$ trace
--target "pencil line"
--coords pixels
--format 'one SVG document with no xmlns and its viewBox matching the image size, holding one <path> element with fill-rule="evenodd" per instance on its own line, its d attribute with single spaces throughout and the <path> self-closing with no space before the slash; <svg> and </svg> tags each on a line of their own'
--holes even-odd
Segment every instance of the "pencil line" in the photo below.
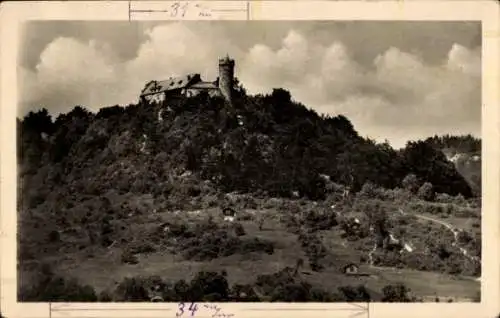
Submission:
<svg viewBox="0 0 500 318">
<path fill-rule="evenodd" d="M 367 306 L 362 305 L 358 304 L 349 304 L 352 306 L 365 310 L 367 310 Z"/>
<path fill-rule="evenodd" d="M 365 311 L 367 310 L 363 310 L 348 308 L 343 308 L 337 309 L 333 308 L 331 309 L 323 308 L 325 309 L 305 308 L 281 308 L 277 309 L 263 308 L 252 308 L 250 309 L 244 309 L 242 310 L 249 311 L 351 311 L 355 312 L 360 311 Z"/>
<path fill-rule="evenodd" d="M 148 9 L 150 10 L 146 9 L 133 9 L 135 10 L 130 10 L 130 12 L 147 12 L 145 13 L 152 12 L 169 12 L 169 10 L 164 10 L 156 9 L 158 10 Z"/>
<path fill-rule="evenodd" d="M 210 11 L 215 12 L 245 12 L 248 10 L 244 9 L 213 9 Z"/>
<path fill-rule="evenodd" d="M 128 3 L 128 19 L 130 22 L 131 18 L 131 0 L 129 0 Z"/>
<path fill-rule="evenodd" d="M 138 308 L 73 308 L 75 309 L 69 308 L 63 308 L 59 309 L 53 308 L 55 309 L 51 309 L 55 312 L 74 311 L 170 311 L 173 310 L 168 308 L 162 309 L 158 309 Z"/>
</svg>

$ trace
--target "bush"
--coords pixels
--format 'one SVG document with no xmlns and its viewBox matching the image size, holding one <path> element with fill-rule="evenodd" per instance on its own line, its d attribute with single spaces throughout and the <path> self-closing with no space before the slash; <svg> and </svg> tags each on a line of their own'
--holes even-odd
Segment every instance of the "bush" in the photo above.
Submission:
<svg viewBox="0 0 500 318">
<path fill-rule="evenodd" d="M 19 297 L 20 301 L 33 302 L 33 301 L 40 302 L 93 302 L 97 301 L 97 297 L 93 288 L 88 285 L 81 285 L 76 279 L 72 278 L 68 279 L 54 274 L 49 266 L 41 270 L 43 271 L 34 286 L 29 288 L 25 288 L 20 291 Z"/>
<path fill-rule="evenodd" d="M 242 236 L 246 234 L 243 226 L 241 225 L 243 224 L 238 223 L 234 223 L 234 230 L 236 235 L 238 236 Z"/>
<path fill-rule="evenodd" d="M 116 288 L 115 292 L 116 300 L 119 301 L 140 302 L 143 301 L 151 301 L 147 291 L 144 280 L 140 278 L 132 278 L 126 277 Z"/>
<path fill-rule="evenodd" d="M 420 199 L 427 201 L 433 201 L 435 197 L 435 193 L 432 184 L 428 182 L 426 182 L 418 189 L 418 193 L 417 194 Z"/>
<path fill-rule="evenodd" d="M 253 252 L 264 252 L 270 254 L 274 254 L 274 243 L 262 239 L 254 238 L 241 238 L 236 236 L 226 229 L 217 229 L 215 230 L 195 230 L 197 236 L 185 239 L 179 242 L 176 249 L 183 254 L 184 258 L 200 261 L 214 259 L 220 257 L 228 256 L 239 253 L 240 254 L 245 254 Z"/>
<path fill-rule="evenodd" d="M 468 244 L 472 242 L 474 240 L 472 236 L 467 232 L 463 230 L 457 234 L 457 239 L 460 244 Z"/>
<path fill-rule="evenodd" d="M 255 284 L 263 294 L 270 297 L 271 301 L 288 302 L 309 302 L 311 301 L 326 302 L 334 300 L 332 294 L 318 288 L 314 288 L 308 283 L 296 277 L 291 276 L 293 269 L 287 267 L 282 270 L 273 274 L 263 275 L 259 275 L 256 280 Z"/>
<path fill-rule="evenodd" d="M 173 292 L 175 300 L 189 300 L 190 298 L 190 286 L 185 280 L 181 279 L 174 284 L 173 288 Z"/>
<path fill-rule="evenodd" d="M 376 185 L 371 182 L 368 182 L 364 183 L 358 195 L 363 198 L 371 199 L 375 199 L 377 198 L 382 199 L 383 195 L 382 195 L 380 190 L 378 189 Z"/>
<path fill-rule="evenodd" d="M 125 264 L 130 264 L 135 265 L 133 264 L 138 264 L 139 262 L 137 258 L 134 254 L 127 250 L 126 250 L 122 253 L 121 258 L 121 262 Z"/>
<path fill-rule="evenodd" d="M 280 302 L 304 302 L 309 301 L 310 295 L 311 285 L 302 281 L 301 283 L 291 283 L 279 286 L 271 293 L 271 301 Z"/>
<path fill-rule="evenodd" d="M 338 225 L 335 214 L 331 211 L 324 209 L 326 210 L 319 211 L 315 209 L 310 209 L 312 210 L 307 211 L 305 215 L 304 224 L 308 227 L 313 231 L 324 230 L 328 230 L 337 225 Z"/>
<path fill-rule="evenodd" d="M 368 302 L 371 300 L 371 296 L 363 285 L 360 285 L 356 287 L 350 286 L 343 286 L 338 288 L 339 292 L 346 302 Z"/>
<path fill-rule="evenodd" d="M 319 271 L 324 268 L 321 262 L 323 258 L 327 256 L 327 250 L 320 240 L 317 235 L 310 233 L 301 233 L 299 236 L 299 240 L 305 253 L 309 259 L 309 265 L 313 271 Z"/>
<path fill-rule="evenodd" d="M 402 187 L 412 193 L 415 194 L 417 193 L 419 186 L 419 181 L 416 175 L 414 174 L 409 174 L 403 179 L 402 183 Z"/>
<path fill-rule="evenodd" d="M 112 302 L 113 300 L 111 295 L 108 291 L 104 290 L 99 294 L 98 299 L 99 302 Z"/>
<path fill-rule="evenodd" d="M 51 243 L 59 242 L 60 240 L 60 235 L 58 231 L 52 230 L 48 235 L 48 241 Z"/>
<path fill-rule="evenodd" d="M 129 243 L 128 250 L 131 254 L 154 253 L 157 249 L 152 243 L 148 242 L 134 242 L 130 244 Z"/>
<path fill-rule="evenodd" d="M 246 285 L 236 284 L 232 287 L 231 292 L 231 296 L 232 294 L 231 300 L 238 302 L 259 302 L 260 300 L 258 296 L 256 294 L 252 286 L 253 285 Z"/>
<path fill-rule="evenodd" d="M 386 285 L 382 290 L 383 295 L 382 302 L 409 302 L 412 300 L 411 299 L 409 295 L 410 289 L 408 288 L 404 285 L 400 283 L 399 284 L 391 285 Z"/>
<path fill-rule="evenodd" d="M 240 253 L 245 254 L 253 252 L 257 252 L 262 251 L 270 255 L 274 253 L 274 245 L 272 242 L 265 240 L 257 238 L 250 238 L 252 239 L 242 240 L 241 243 Z"/>
<path fill-rule="evenodd" d="M 313 302 L 330 302 L 334 300 L 332 295 L 326 291 L 322 290 L 318 288 L 313 287 L 310 291 L 310 301 Z"/>
<path fill-rule="evenodd" d="M 250 213 L 246 212 L 240 212 L 238 215 L 238 219 L 244 221 L 249 221 L 253 220 L 254 216 Z"/>
<path fill-rule="evenodd" d="M 191 282 L 190 287 L 190 301 L 210 301 L 214 302 L 227 300 L 229 295 L 229 286 L 227 281 L 225 272 L 220 273 L 214 272 L 203 272 L 199 272 Z"/>
</svg>

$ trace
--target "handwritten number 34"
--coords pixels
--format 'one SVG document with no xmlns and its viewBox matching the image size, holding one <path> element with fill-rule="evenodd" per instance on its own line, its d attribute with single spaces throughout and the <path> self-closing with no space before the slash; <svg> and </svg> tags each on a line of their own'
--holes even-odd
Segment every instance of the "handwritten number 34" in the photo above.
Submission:
<svg viewBox="0 0 500 318">
<path fill-rule="evenodd" d="M 179 303 L 179 310 L 176 314 L 177 317 L 180 317 L 184 314 L 185 310 L 185 304 L 183 303 Z M 191 316 L 194 316 L 195 312 L 198 310 L 198 306 L 194 303 L 191 303 L 188 309 L 190 312 L 191 310 Z"/>
</svg>

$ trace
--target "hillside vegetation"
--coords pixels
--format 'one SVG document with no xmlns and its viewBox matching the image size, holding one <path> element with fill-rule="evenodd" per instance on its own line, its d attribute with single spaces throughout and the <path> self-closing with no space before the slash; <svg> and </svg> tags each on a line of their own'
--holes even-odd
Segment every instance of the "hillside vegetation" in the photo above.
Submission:
<svg viewBox="0 0 500 318">
<path fill-rule="evenodd" d="M 248 96 L 239 86 L 233 105 L 227 105 L 224 100 L 201 95 L 172 104 L 143 104 L 107 107 L 94 114 L 79 106 L 53 120 L 45 109 L 30 113 L 18 122 L 19 207 L 19 260 L 22 274 L 20 297 L 25 300 L 59 299 L 66 283 L 75 291 L 72 299 L 95 300 L 98 292 L 116 293 L 103 299 L 130 300 L 128 289 L 138 293 L 137 299 L 150 299 L 151 290 L 144 293 L 133 284 L 145 285 L 141 277 L 114 287 L 131 273 L 162 276 L 153 286 L 173 285 L 162 289 L 162 299 L 194 298 L 242 301 L 236 295 L 245 294 L 246 300 L 316 301 L 377 299 L 411 301 L 407 288 L 390 272 L 381 272 L 376 266 L 453 275 L 476 276 L 480 274 L 480 264 L 470 257 L 480 257 L 480 197 L 442 150 L 450 147 L 439 138 L 410 142 L 401 150 L 360 137 L 347 118 L 322 116 L 294 101 L 286 90 L 276 89 L 269 95 Z M 362 284 L 342 274 L 339 268 L 349 262 L 364 264 L 369 272 Z M 440 276 L 443 295 L 465 291 L 460 297 L 471 297 L 469 284 Z M 412 243 L 419 252 L 400 255 L 385 244 L 391 234 Z M 416 227 L 423 217 L 447 221 L 465 230 L 459 246 L 455 234 L 435 221 Z M 238 222 L 227 224 L 221 220 L 220 209 L 227 205 L 238 211 Z M 58 272 L 85 279 L 91 286 L 75 287 L 79 284 L 53 273 L 56 266 Z M 217 291 L 200 291 L 198 279 L 215 281 Z M 432 294 L 428 286 L 418 285 L 416 277 L 411 288 L 421 295 Z M 347 185 L 356 194 L 346 199 L 342 194 Z M 361 219 L 362 227 L 353 229 L 353 218 Z M 301 267 L 311 271 L 305 276 L 297 276 Z M 464 225 L 464 218 L 474 219 L 475 223 Z M 279 299 L 282 294 L 292 295 L 290 299 Z M 398 209 L 406 210 L 396 219 Z M 221 267 L 228 272 L 217 274 Z"/>
</svg>

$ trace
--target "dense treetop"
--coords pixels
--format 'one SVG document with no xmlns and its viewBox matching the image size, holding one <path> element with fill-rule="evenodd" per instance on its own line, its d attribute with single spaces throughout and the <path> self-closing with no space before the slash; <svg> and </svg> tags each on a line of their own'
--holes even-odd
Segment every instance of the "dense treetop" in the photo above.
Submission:
<svg viewBox="0 0 500 318">
<path fill-rule="evenodd" d="M 79 106 L 53 120 L 46 109 L 30 113 L 18 122 L 18 150 L 21 178 L 30 188 L 24 199 L 33 204 L 33 195 L 41 200 L 53 189 L 65 189 L 85 195 L 93 195 L 111 189 L 127 192 L 158 193 L 172 174 L 190 170 L 200 181 L 209 180 L 221 190 L 247 192 L 264 191 L 273 196 L 290 196 L 294 191 L 315 200 L 324 198 L 326 182 L 323 174 L 336 183 L 349 185 L 357 191 L 367 182 L 388 188 L 402 187 L 402 181 L 408 174 L 415 174 L 418 184 L 431 183 L 436 192 L 472 196 L 471 187 L 440 149 L 452 147 L 459 151 L 480 152 L 480 141 L 470 136 L 435 136 L 426 140 L 409 142 L 402 150 L 395 150 L 387 144 L 360 137 L 349 120 L 341 115 L 332 117 L 321 115 L 293 100 L 289 92 L 283 89 L 275 89 L 271 94 L 248 96 L 243 88 L 239 87 L 231 107 L 221 98 L 212 98 L 204 94 L 175 102 L 151 105 L 142 102 L 135 105 L 102 108 L 95 114 Z"/>
</svg>

